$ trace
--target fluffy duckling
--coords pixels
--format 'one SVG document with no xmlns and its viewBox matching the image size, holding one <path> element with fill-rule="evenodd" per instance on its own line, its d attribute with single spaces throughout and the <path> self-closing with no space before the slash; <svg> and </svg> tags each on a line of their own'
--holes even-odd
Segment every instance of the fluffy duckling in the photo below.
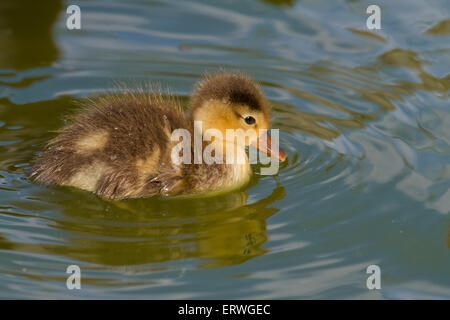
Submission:
<svg viewBox="0 0 450 320">
<path fill-rule="evenodd" d="M 225 73 L 204 78 L 197 84 L 190 101 L 190 116 L 186 117 L 180 106 L 175 102 L 150 93 L 144 94 L 127 93 L 123 95 L 111 95 L 88 102 L 85 108 L 72 118 L 71 124 L 59 130 L 59 134 L 49 142 L 46 150 L 37 160 L 30 175 L 36 182 L 48 185 L 57 185 L 77 187 L 110 199 L 136 198 L 157 195 L 172 195 L 221 191 L 241 187 L 249 181 L 251 170 L 245 148 L 250 144 L 257 145 L 263 131 L 269 129 L 270 121 L 266 99 L 257 85 L 247 77 L 234 73 Z M 237 150 L 245 149 L 243 153 L 235 152 L 235 157 L 242 157 L 231 163 L 175 163 L 171 155 L 173 147 L 180 142 L 171 140 L 172 133 L 179 128 L 185 129 L 194 136 L 196 132 L 203 136 L 208 129 L 215 129 L 221 131 L 223 139 L 211 137 L 211 144 L 220 149 L 230 145 Z M 254 129 L 255 134 L 238 143 L 236 139 L 228 140 L 226 134 L 226 129 Z M 260 149 L 283 161 L 285 156 L 282 150 L 275 154 L 270 148 L 271 143 L 268 138 L 267 147 Z M 194 121 L 202 121 L 201 128 L 194 126 Z M 191 155 L 194 160 L 194 147 L 192 142 Z M 206 148 L 207 144 L 203 142 L 200 147 Z"/>
</svg>

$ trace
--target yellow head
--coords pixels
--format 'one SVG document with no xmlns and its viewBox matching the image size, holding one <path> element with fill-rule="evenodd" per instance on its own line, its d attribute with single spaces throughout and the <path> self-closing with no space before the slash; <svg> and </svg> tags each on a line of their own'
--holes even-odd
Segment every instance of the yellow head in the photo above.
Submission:
<svg viewBox="0 0 450 320">
<path fill-rule="evenodd" d="M 243 147 L 253 144 L 263 151 L 281 160 L 285 159 L 284 153 L 281 149 L 278 153 L 271 152 L 270 148 L 271 144 L 270 137 L 265 134 L 270 127 L 270 116 L 266 99 L 257 85 L 247 77 L 240 74 L 232 73 L 223 73 L 223 74 L 207 77 L 198 84 L 194 92 L 191 102 L 191 116 L 193 121 L 201 121 L 202 125 L 202 134 L 211 129 L 219 131 L 224 141 L 220 141 L 224 144 L 228 143 L 239 144 Z M 236 136 L 227 135 L 227 129 L 232 129 L 236 132 L 245 132 L 244 140 L 239 141 Z M 263 148 L 257 142 L 263 138 L 267 139 L 267 146 Z"/>
</svg>

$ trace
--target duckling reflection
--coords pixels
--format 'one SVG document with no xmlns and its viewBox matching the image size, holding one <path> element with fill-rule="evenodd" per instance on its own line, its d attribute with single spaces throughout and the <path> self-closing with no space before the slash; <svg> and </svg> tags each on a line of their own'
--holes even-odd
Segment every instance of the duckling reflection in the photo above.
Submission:
<svg viewBox="0 0 450 320">
<path fill-rule="evenodd" d="M 61 200 L 61 194 L 54 193 L 52 202 L 63 209 L 63 218 L 55 221 L 54 227 L 70 234 L 66 245 L 0 242 L 0 248 L 26 252 L 66 256 L 71 258 L 112 268 L 135 265 L 157 263 L 193 258 L 201 260 L 199 267 L 211 267 L 238 264 L 263 254 L 267 251 L 262 246 L 267 241 L 266 220 L 280 209 L 268 207 L 285 196 L 285 189 L 281 186 L 276 186 L 270 195 L 252 204 L 246 204 L 249 195 L 243 190 L 208 198 L 174 199 L 155 198 L 139 199 L 117 202 L 105 201 L 94 196 L 87 197 L 82 191 L 70 193 L 70 200 Z M 259 178 L 253 178 L 251 184 L 255 184 Z"/>
</svg>

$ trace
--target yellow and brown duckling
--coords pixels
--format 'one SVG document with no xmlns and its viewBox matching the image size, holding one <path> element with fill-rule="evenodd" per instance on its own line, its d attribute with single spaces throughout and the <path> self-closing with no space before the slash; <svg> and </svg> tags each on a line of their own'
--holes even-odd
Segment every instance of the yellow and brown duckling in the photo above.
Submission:
<svg viewBox="0 0 450 320">
<path fill-rule="evenodd" d="M 146 197 L 156 195 L 172 195 L 223 191 L 240 187 L 249 181 L 251 170 L 245 148 L 250 144 L 258 144 L 259 135 L 270 127 L 269 111 L 265 97 L 257 85 L 247 77 L 234 73 L 225 73 L 207 77 L 198 83 L 190 100 L 190 116 L 186 117 L 179 105 L 171 99 L 166 99 L 152 93 L 142 94 L 129 93 L 121 95 L 110 95 L 90 101 L 85 108 L 72 118 L 71 124 L 59 130 L 59 134 L 49 142 L 46 150 L 37 160 L 31 171 L 31 176 L 36 182 L 48 185 L 57 185 L 77 187 L 107 198 L 116 199 Z M 194 121 L 202 121 L 201 134 L 205 133 L 209 128 L 221 131 L 223 139 L 210 139 L 218 147 L 223 148 L 231 144 L 234 149 L 244 148 L 243 154 L 235 151 L 235 158 L 240 154 L 243 159 L 229 163 L 174 163 L 172 156 L 172 149 L 178 142 L 170 138 L 175 129 L 185 129 L 193 135 L 195 130 Z M 254 129 L 255 136 L 246 138 L 244 143 L 238 144 L 236 139 L 227 141 L 226 129 Z M 281 150 L 277 153 L 272 151 L 272 156 L 284 161 L 285 153 Z M 269 147 L 261 148 L 270 155 L 271 151 Z M 195 147 L 191 149 L 193 157 Z M 204 142 L 201 147 L 206 147 Z"/>
</svg>

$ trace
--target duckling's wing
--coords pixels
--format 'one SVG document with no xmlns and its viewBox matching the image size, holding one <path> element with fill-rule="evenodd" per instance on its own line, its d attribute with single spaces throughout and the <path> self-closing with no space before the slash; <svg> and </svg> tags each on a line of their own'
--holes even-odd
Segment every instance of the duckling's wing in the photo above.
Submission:
<svg viewBox="0 0 450 320">
<path fill-rule="evenodd" d="M 101 178 L 96 185 L 95 193 L 106 198 L 115 199 L 147 197 L 157 195 L 173 195 L 181 192 L 183 183 L 181 170 L 180 170 L 175 166 L 166 166 L 158 169 L 153 172 L 144 172 L 146 173 L 141 175 L 134 172 L 125 172 L 118 170 L 112 170 L 103 174 Z"/>
</svg>

